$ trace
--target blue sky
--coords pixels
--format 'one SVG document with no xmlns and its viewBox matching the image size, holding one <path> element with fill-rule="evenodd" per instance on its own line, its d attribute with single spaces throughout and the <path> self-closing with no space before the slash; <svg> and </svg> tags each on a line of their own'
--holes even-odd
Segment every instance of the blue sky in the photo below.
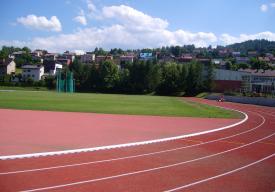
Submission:
<svg viewBox="0 0 275 192">
<path fill-rule="evenodd" d="M 124 48 L 135 48 L 156 47 L 170 45 L 196 44 L 196 46 L 221 45 L 244 41 L 250 39 L 258 39 L 262 38 L 270 40 L 275 40 L 275 0 L 160 0 L 63 0 L 1 0 L 0 25 L 0 45 L 28 46 L 33 49 L 38 48 L 43 48 L 52 51 L 77 50 L 91 50 L 97 47 L 102 47 L 106 49 L 117 47 Z"/>
</svg>

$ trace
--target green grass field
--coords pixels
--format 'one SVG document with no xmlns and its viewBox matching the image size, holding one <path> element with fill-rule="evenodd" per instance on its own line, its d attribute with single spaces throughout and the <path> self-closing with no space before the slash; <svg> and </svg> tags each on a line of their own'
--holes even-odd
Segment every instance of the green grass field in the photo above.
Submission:
<svg viewBox="0 0 275 192">
<path fill-rule="evenodd" d="M 202 117 L 229 118 L 236 118 L 240 117 L 240 114 L 231 111 L 223 110 L 219 108 L 184 101 L 180 98 L 176 97 L 150 96 L 142 95 L 129 95 L 107 94 L 79 93 L 69 94 L 52 92 L 50 91 L 39 91 L 35 92 L 27 91 L 18 91 L 8 92 L 2 91 L 0 94 L 0 108 L 22 109 L 37 110 L 62 111 L 89 112 L 99 113 L 122 114 L 152 115 L 167 116 L 179 116 Z"/>
<path fill-rule="evenodd" d="M 10 90 L 8 91 L 13 90 L 29 91 L 47 91 L 49 90 L 45 87 L 29 87 L 13 86 L 0 86 L 0 90 Z"/>
</svg>

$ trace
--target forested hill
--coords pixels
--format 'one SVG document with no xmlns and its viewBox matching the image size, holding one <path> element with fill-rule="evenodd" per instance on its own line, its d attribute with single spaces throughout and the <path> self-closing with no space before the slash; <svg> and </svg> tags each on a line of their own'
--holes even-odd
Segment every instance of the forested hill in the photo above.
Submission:
<svg viewBox="0 0 275 192">
<path fill-rule="evenodd" d="M 230 45 L 226 46 L 226 47 L 231 49 L 235 51 L 239 51 L 243 53 L 245 53 L 249 51 L 256 51 L 260 53 L 274 53 L 275 51 L 275 41 L 261 40 L 250 40 L 241 43 L 237 43 Z"/>
</svg>

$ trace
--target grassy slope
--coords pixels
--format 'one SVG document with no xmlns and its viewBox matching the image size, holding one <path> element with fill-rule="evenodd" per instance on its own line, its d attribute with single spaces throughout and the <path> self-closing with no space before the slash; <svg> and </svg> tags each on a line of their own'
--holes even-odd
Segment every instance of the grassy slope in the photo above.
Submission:
<svg viewBox="0 0 275 192">
<path fill-rule="evenodd" d="M 182 99 L 174 97 L 148 96 L 127 95 L 105 94 L 99 94 L 77 93 L 72 94 L 58 93 L 46 91 L 40 92 L 18 91 L 12 92 L 0 92 L 0 108 L 28 109 L 33 110 L 67 111 L 91 112 L 100 113 L 123 114 L 151 115 L 170 116 L 183 116 L 206 117 L 215 117 L 232 118 L 239 117 L 239 114 L 213 107 L 200 104 L 196 104 L 182 101 Z"/>
</svg>

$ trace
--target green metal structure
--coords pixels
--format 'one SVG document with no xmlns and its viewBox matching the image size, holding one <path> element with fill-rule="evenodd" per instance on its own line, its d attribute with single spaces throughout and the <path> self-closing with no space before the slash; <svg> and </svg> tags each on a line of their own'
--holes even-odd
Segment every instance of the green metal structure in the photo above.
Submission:
<svg viewBox="0 0 275 192">
<path fill-rule="evenodd" d="M 62 74 L 61 70 L 59 70 L 57 71 L 56 80 L 56 91 L 59 92 L 66 92 L 71 93 L 75 92 L 75 80 L 73 78 L 73 73 L 69 71 L 66 71 L 65 74 Z"/>
</svg>

